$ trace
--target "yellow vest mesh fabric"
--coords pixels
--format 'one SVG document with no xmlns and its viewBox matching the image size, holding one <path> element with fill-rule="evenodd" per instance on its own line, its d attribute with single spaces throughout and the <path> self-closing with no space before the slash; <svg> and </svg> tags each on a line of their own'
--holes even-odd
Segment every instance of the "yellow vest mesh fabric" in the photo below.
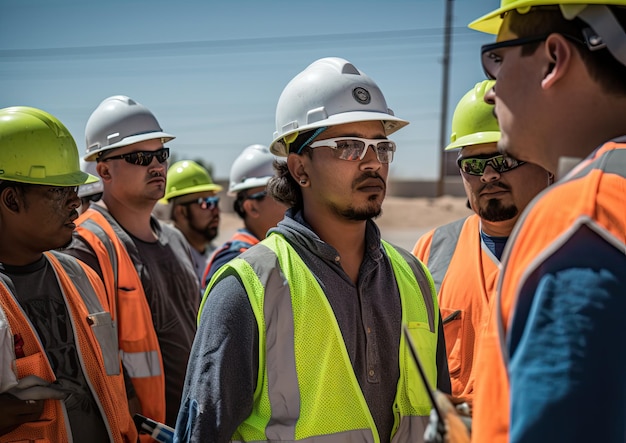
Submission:
<svg viewBox="0 0 626 443">
<path fill-rule="evenodd" d="M 296 429 L 296 439 L 304 438 L 316 435 L 332 434 L 354 429 L 374 429 L 374 423 L 355 375 L 339 327 L 331 307 L 319 284 L 295 251 L 281 237 L 274 235 L 267 240 L 267 245 L 276 252 L 283 272 L 287 278 L 290 288 L 294 321 L 296 366 L 301 392 L 301 418 L 308 418 L 299 420 Z"/>
<path fill-rule="evenodd" d="M 313 276 L 297 254 L 280 235 L 272 235 L 261 243 L 276 254 L 284 279 L 288 283 L 294 321 L 294 339 L 296 366 L 301 404 L 295 434 L 296 440 L 319 435 L 331 434 L 358 429 L 371 429 L 375 442 L 379 440 L 375 430 L 374 423 L 353 371 L 340 331 L 332 310 L 322 290 Z M 265 289 L 254 269 L 243 258 L 236 258 L 217 272 L 205 294 L 204 302 L 214 284 L 230 269 L 238 273 L 247 291 L 259 328 L 259 363 L 260 371 L 252 414 L 238 429 L 233 436 L 233 440 L 252 441 L 266 440 L 265 430 L 271 417 L 271 410 L 265 354 Z M 434 305 L 434 331 L 429 326 L 429 313 L 412 270 L 401 255 L 390 245 L 384 244 L 392 263 L 401 294 L 403 309 L 403 320 L 409 327 L 431 384 L 436 385 L 436 360 L 438 309 L 431 275 L 425 271 Z M 428 396 L 402 337 L 400 356 L 401 376 L 398 385 L 395 411 L 399 422 L 401 416 L 428 416 L 431 408 Z M 329 340 L 329 329 L 333 332 Z M 273 268 L 271 272 L 279 272 Z"/>
<path fill-rule="evenodd" d="M 418 353 L 418 357 L 432 388 L 436 387 L 437 379 L 436 354 L 438 323 L 438 306 L 434 284 L 429 273 L 424 273 L 427 275 L 434 308 L 434 331 L 430 331 L 428 311 L 415 278 L 412 270 L 398 252 L 389 243 L 383 242 L 386 251 L 392 263 L 402 300 L 402 315 L 403 321 L 407 326 Z M 396 400 L 400 411 L 403 411 L 402 415 L 411 415 L 426 416 L 430 414 L 431 403 L 407 344 L 402 334 L 400 348 L 400 360 L 401 370 L 398 393 Z M 407 297 L 417 294 L 417 303 L 414 297 L 409 301 Z"/>
</svg>

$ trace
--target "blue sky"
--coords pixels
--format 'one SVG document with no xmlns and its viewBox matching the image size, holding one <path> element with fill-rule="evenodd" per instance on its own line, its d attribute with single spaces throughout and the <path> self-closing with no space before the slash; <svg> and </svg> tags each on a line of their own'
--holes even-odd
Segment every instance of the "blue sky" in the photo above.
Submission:
<svg viewBox="0 0 626 443">
<path fill-rule="evenodd" d="M 390 171 L 390 178 L 428 180 L 439 177 L 444 12 L 445 0 L 319 0 L 312 2 L 297 0 L 235 0 L 218 2 L 213 0 L 0 0 L 0 107 L 22 105 L 38 107 L 58 117 L 74 135 L 82 155 L 84 151 L 84 127 L 90 114 L 106 96 L 125 94 L 152 109 L 164 130 L 178 136 L 169 145 L 179 158 L 201 159 L 212 166 L 214 179 L 227 178 L 231 164 L 244 147 L 255 143 L 270 144 L 275 127 L 274 114 L 278 97 L 289 80 L 316 59 L 329 56 L 344 57 L 376 81 L 396 115 L 412 123 L 392 136 L 399 146 Z M 495 39 L 467 28 L 467 23 L 499 6 L 499 0 L 455 0 L 453 6 L 451 69 L 446 138 L 449 132 L 449 122 L 456 103 L 476 83 L 484 79 L 479 60 L 480 46 Z"/>
</svg>

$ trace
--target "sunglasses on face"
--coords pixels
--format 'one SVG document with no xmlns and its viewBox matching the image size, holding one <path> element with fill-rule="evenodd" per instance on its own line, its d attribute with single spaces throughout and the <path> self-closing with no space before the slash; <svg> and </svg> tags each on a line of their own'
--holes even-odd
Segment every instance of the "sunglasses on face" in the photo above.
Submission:
<svg viewBox="0 0 626 443">
<path fill-rule="evenodd" d="M 212 210 L 217 208 L 219 203 L 220 199 L 219 197 L 211 196 L 212 197 L 197 198 L 199 199 L 189 202 L 185 203 L 185 205 L 198 204 L 202 210 L 208 210 L 206 209 Z"/>
<path fill-rule="evenodd" d="M 118 159 L 124 159 L 128 163 L 141 166 L 146 166 L 150 165 L 155 157 L 159 163 L 164 163 L 169 157 L 169 148 L 162 148 L 156 151 L 138 151 L 105 158 L 99 161 L 106 161 Z"/>
<path fill-rule="evenodd" d="M 491 166 L 497 173 L 503 173 L 516 168 L 526 163 L 503 155 L 484 154 L 473 157 L 458 158 L 457 163 L 461 171 L 467 174 L 477 176 L 482 176 L 487 166 Z"/>
<path fill-rule="evenodd" d="M 247 200 L 263 200 L 267 195 L 267 191 L 265 190 L 261 191 L 259 191 L 259 192 L 248 195 L 244 198 Z"/>
<path fill-rule="evenodd" d="M 494 52 L 502 49 L 536 43 L 546 40 L 552 33 L 549 33 L 537 36 L 531 36 L 508 40 L 484 45 L 481 48 L 481 59 L 483 70 L 488 79 L 492 80 L 496 80 L 502 65 L 502 56 L 498 53 Z M 585 45 L 586 43 L 579 38 L 566 34 L 559 33 L 562 36 L 575 43 Z M 601 49 L 599 45 L 596 45 L 596 49 Z M 591 49 L 590 42 L 586 45 Z"/>
<path fill-rule="evenodd" d="M 333 149 L 337 158 L 349 161 L 357 161 L 362 160 L 365 156 L 369 147 L 372 147 L 376 153 L 378 161 L 385 164 L 392 162 L 394 153 L 396 149 L 396 143 L 390 140 L 355 138 L 331 138 L 333 139 L 319 140 L 309 145 L 310 148 L 327 147 Z"/>
</svg>

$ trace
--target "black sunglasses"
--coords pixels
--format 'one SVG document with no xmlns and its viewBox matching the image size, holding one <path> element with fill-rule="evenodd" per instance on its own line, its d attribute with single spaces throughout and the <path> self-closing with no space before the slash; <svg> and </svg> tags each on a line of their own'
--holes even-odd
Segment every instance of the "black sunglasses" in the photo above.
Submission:
<svg viewBox="0 0 626 443">
<path fill-rule="evenodd" d="M 152 159 L 156 157 L 157 161 L 160 163 L 164 163 L 169 157 L 169 148 L 162 148 L 156 151 L 139 151 L 113 156 L 98 160 L 98 161 L 103 162 L 116 159 L 124 159 L 128 163 L 141 166 L 147 166 L 152 163 Z"/>
<path fill-rule="evenodd" d="M 221 197 L 213 196 L 210 197 L 206 197 L 202 198 L 202 197 L 192 201 L 184 203 L 184 205 L 198 204 L 202 210 L 208 210 L 206 209 L 212 210 L 218 207 L 219 202 Z"/>
<path fill-rule="evenodd" d="M 502 59 L 500 55 L 494 53 L 494 51 L 499 49 L 524 45 L 531 44 L 546 40 L 553 32 L 548 33 L 536 36 L 531 36 L 508 40 L 484 45 L 481 48 L 481 59 L 483 70 L 488 79 L 492 80 L 496 80 L 499 71 L 501 67 Z M 573 42 L 578 44 L 585 45 L 585 42 L 579 38 L 571 35 L 561 33 L 559 34 Z"/>
<path fill-rule="evenodd" d="M 264 191 L 259 191 L 259 192 L 248 195 L 244 198 L 247 200 L 260 200 L 264 199 L 267 195 L 267 190 L 262 190 Z"/>
<path fill-rule="evenodd" d="M 496 172 L 501 173 L 507 172 L 524 164 L 526 162 L 517 160 L 513 158 L 502 155 L 485 154 L 472 157 L 460 157 L 457 159 L 457 163 L 462 172 L 471 175 L 478 176 L 482 176 L 487 166 L 491 166 Z"/>
</svg>

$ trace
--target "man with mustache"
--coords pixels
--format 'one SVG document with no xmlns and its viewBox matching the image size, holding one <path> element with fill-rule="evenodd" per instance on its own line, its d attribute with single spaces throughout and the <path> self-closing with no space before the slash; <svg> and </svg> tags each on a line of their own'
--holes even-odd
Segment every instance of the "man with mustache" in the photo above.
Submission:
<svg viewBox="0 0 626 443">
<path fill-rule="evenodd" d="M 437 228 L 423 235 L 416 244 L 412 252 L 428 266 L 435 282 L 443 320 L 453 396 L 471 404 L 474 393 L 475 368 L 473 364 L 475 353 L 480 347 L 482 328 L 488 317 L 494 297 L 502 252 L 517 220 L 528 203 L 552 182 L 553 176 L 546 170 L 533 164 L 505 158 L 499 153 L 496 146 L 500 133 L 493 106 L 485 103 L 484 96 L 493 86 L 494 82 L 483 81 L 467 92 L 457 105 L 453 116 L 451 142 L 445 150 L 459 150 L 458 163 L 469 206 L 476 213 L 468 217 Z"/>
<path fill-rule="evenodd" d="M 0 441 L 99 442 L 136 443 L 137 431 L 129 413 L 117 345 L 117 336 L 102 283 L 93 270 L 74 258 L 54 251 L 71 243 L 80 204 L 77 186 L 96 182 L 96 177 L 80 171 L 78 153 L 74 139 L 64 125 L 53 116 L 41 110 L 28 107 L 11 107 L 0 110 Z"/>
<path fill-rule="evenodd" d="M 97 163 L 96 169 L 103 186 L 102 200 L 92 204 L 79 218 L 76 238 L 68 252 L 84 261 L 99 273 L 105 284 L 111 302 L 117 305 L 116 313 L 119 326 L 120 346 L 133 411 L 173 427 L 179 405 L 186 365 L 195 331 L 195 321 L 198 305 L 199 282 L 194 271 L 188 244 L 180 231 L 156 219 L 152 214 L 155 204 L 165 195 L 168 149 L 164 144 L 175 137 L 163 131 L 151 111 L 131 98 L 119 95 L 107 98 L 93 111 L 86 125 L 86 153 L 84 160 Z"/>
<path fill-rule="evenodd" d="M 175 227 L 181 231 L 189 244 L 195 271 L 198 277 L 199 284 L 203 286 L 202 277 L 215 246 L 211 243 L 218 235 L 220 217 L 219 198 L 216 194 L 222 190 L 222 186 L 214 183 L 207 169 L 192 160 L 183 160 L 175 163 L 168 168 L 166 194 L 162 200 L 164 204 L 171 203 L 171 210 L 170 217 Z"/>
<path fill-rule="evenodd" d="M 211 281 L 201 305 L 198 329 L 188 367 L 183 401 L 176 428 L 178 440 L 199 442 L 256 441 L 422 441 L 432 404 L 409 352 L 401 327 L 406 324 L 416 345 L 430 385 L 449 393 L 450 385 L 438 305 L 429 273 L 409 252 L 384 242 L 373 219 L 379 215 L 385 195 L 388 172 L 396 147 L 387 137 L 409 123 L 393 115 L 376 83 L 349 62 L 340 58 L 323 58 L 311 64 L 285 86 L 276 108 L 276 131 L 269 151 L 288 160 L 279 165 L 267 188 L 271 196 L 289 207 L 284 219 L 261 241 L 219 269 Z"/>
</svg>

